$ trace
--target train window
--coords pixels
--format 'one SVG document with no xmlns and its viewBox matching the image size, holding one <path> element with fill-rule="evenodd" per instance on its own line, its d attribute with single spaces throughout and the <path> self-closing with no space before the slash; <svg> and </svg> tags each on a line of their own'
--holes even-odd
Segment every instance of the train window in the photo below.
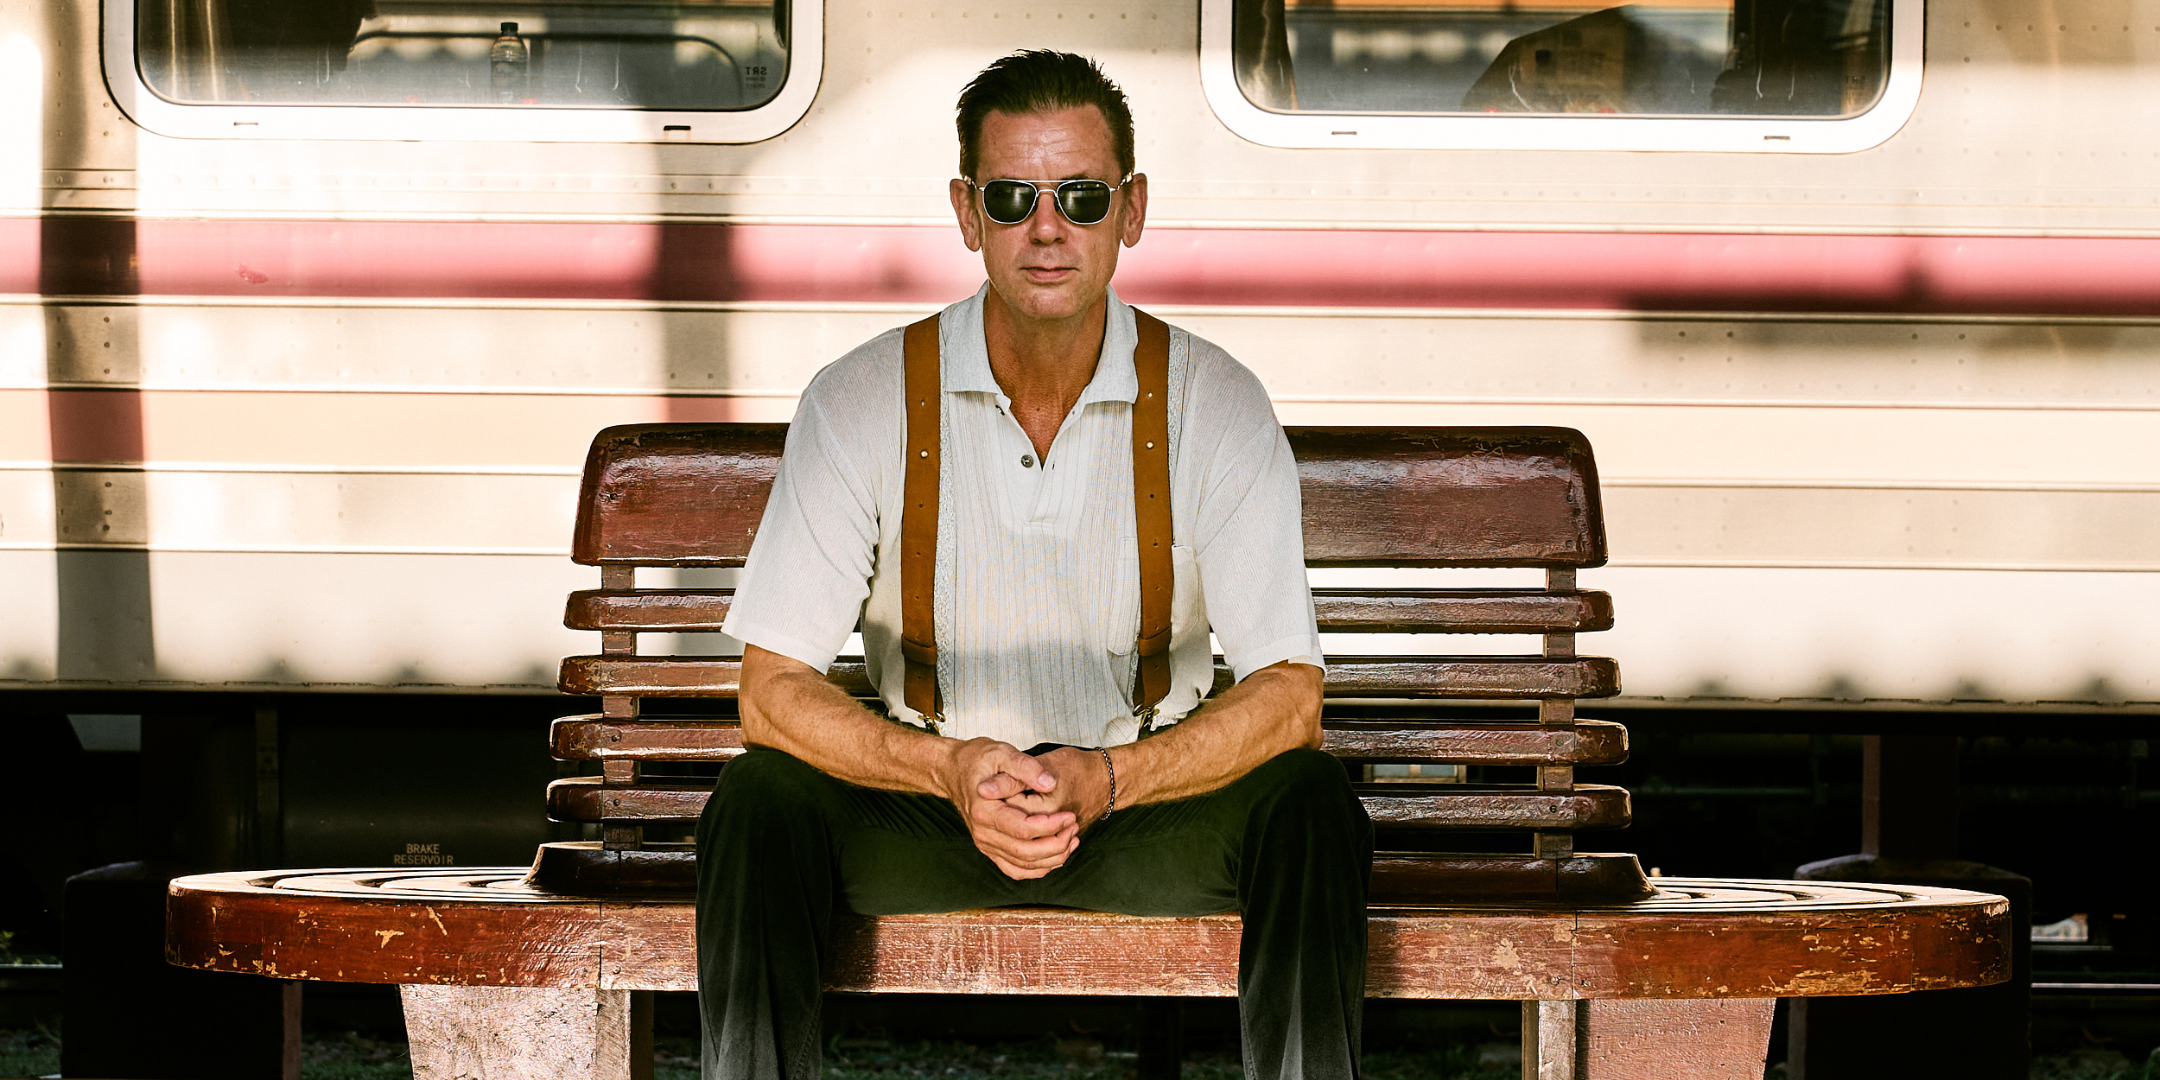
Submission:
<svg viewBox="0 0 2160 1080">
<path fill-rule="evenodd" d="M 150 129 L 181 135 L 394 138 L 434 137 L 566 141 L 666 140 L 737 142 L 770 137 L 800 118 L 817 84 L 822 4 L 776 0 L 175 0 L 107 0 L 107 72 L 133 73 L 135 79 L 110 79 L 132 115 Z"/>
<path fill-rule="evenodd" d="M 1745 150 L 1843 152 L 1879 144 L 1901 126 L 1917 99 L 1921 8 L 1918 0 L 1667 0 L 1607 7 L 1570 0 L 1203 0 L 1203 77 L 1210 103 L 1232 130 L 1266 145 L 1440 148 Z"/>
</svg>

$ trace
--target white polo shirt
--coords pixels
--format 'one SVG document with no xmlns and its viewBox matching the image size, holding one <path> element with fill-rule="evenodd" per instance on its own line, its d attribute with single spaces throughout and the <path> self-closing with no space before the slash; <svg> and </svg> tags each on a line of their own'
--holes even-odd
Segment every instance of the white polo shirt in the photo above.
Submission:
<svg viewBox="0 0 2160 1080">
<path fill-rule="evenodd" d="M 996 738 L 1024 749 L 1043 742 L 1102 747 L 1133 741 L 1139 728 L 1131 705 L 1139 621 L 1138 562 L 1131 484 L 1131 408 L 1137 392 L 1133 311 L 1111 294 L 1105 339 L 1095 373 L 1040 462 L 991 373 L 981 319 L 986 287 L 940 315 L 943 451 L 934 603 L 946 736 Z M 804 391 L 787 437 L 785 454 L 724 632 L 826 671 L 859 622 L 870 676 L 895 718 L 919 719 L 904 703 L 899 543 L 904 481 L 903 335 L 897 328 L 864 344 L 821 371 Z M 1237 678 L 1283 660 L 1319 665 L 1322 658 L 1303 561 L 1299 484 L 1287 442 L 1258 378 L 1214 345 L 1173 327 L 1170 337 L 1170 436 L 1174 541 L 1172 684 L 1157 725 L 1183 718 L 1212 687 L 1211 628 Z"/>
</svg>

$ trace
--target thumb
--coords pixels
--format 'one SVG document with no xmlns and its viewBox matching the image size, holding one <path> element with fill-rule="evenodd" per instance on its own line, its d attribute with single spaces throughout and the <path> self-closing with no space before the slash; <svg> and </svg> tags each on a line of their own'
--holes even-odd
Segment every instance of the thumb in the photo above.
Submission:
<svg viewBox="0 0 2160 1080">
<path fill-rule="evenodd" d="M 1009 773 L 1001 771 L 993 774 L 978 784 L 978 792 L 983 798 L 993 800 L 1004 800 L 1027 790 L 1027 786 L 1023 781 Z"/>
<path fill-rule="evenodd" d="M 1030 789 L 1042 792 L 1054 790 L 1056 778 L 1037 758 L 1014 749 L 1001 763 L 1005 772 L 1014 777 Z"/>
</svg>

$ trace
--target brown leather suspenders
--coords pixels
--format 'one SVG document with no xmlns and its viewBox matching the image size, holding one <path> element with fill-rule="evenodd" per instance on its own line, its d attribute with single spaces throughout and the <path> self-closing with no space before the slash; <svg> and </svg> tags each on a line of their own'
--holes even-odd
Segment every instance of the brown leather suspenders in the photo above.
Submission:
<svg viewBox="0 0 2160 1080">
<path fill-rule="evenodd" d="M 909 326 L 904 334 L 904 372 L 906 417 L 904 498 L 901 525 L 902 652 L 905 664 L 904 701 L 934 726 L 943 719 L 933 616 L 936 542 L 939 510 L 941 435 L 941 403 L 939 317 L 934 315 Z"/>
<path fill-rule="evenodd" d="M 1139 677 L 1133 700 L 1144 730 L 1152 725 L 1156 707 L 1169 692 L 1173 571 L 1168 424 L 1168 328 L 1162 321 L 1134 308 L 1138 337 L 1134 357 L 1139 385 L 1132 417 L 1133 489 L 1139 557 L 1140 627 L 1138 639 Z"/>
<path fill-rule="evenodd" d="M 943 718 L 941 692 L 937 681 L 934 621 L 934 588 L 941 450 L 941 396 L 938 315 L 908 326 L 904 335 L 904 378 L 906 401 L 905 467 L 901 535 L 902 642 L 905 703 L 935 727 Z M 1170 689 L 1171 609 L 1173 574 L 1168 432 L 1168 326 L 1159 320 L 1134 308 L 1139 336 L 1134 359 L 1139 383 L 1133 414 L 1133 485 L 1140 574 L 1139 678 L 1133 700 L 1144 729 L 1154 720 L 1156 707 Z"/>
</svg>

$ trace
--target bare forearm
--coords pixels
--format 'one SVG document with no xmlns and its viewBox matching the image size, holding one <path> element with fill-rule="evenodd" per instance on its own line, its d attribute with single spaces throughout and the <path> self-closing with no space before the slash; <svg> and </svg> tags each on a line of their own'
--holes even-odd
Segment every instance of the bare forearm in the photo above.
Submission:
<svg viewBox="0 0 2160 1080">
<path fill-rule="evenodd" d="M 1257 671 L 1171 728 L 1149 739 L 1110 749 L 1117 776 L 1117 804 L 1123 806 L 1182 798 L 1222 788 L 1268 760 L 1288 750 L 1320 746 L 1321 671 L 1309 665 L 1282 663 Z"/>
<path fill-rule="evenodd" d="M 1062 865 L 1077 843 L 1078 819 L 1068 811 L 1031 812 L 1004 801 L 1026 789 L 1050 790 L 1057 781 L 1033 758 L 1004 743 L 983 737 L 960 742 L 887 722 L 867 711 L 805 663 L 749 645 L 743 659 L 740 699 L 745 743 L 785 752 L 838 779 L 867 787 L 936 795 L 954 803 L 977 846 L 1003 872 L 1016 879 L 1039 877 Z"/>
<path fill-rule="evenodd" d="M 752 647 L 746 653 L 740 701 L 745 744 L 783 751 L 834 777 L 866 787 L 946 795 L 941 777 L 952 758 L 951 741 L 877 717 L 810 667 Z"/>
</svg>

